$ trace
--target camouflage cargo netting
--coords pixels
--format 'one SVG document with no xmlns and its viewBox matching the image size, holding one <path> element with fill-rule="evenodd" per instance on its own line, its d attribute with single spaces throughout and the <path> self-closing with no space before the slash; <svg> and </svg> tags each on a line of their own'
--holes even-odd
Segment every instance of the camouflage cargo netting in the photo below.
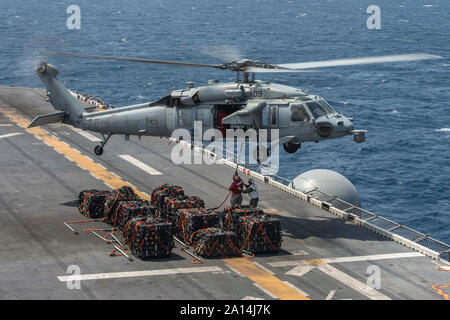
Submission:
<svg viewBox="0 0 450 320">
<path fill-rule="evenodd" d="M 124 242 L 129 248 L 133 255 L 141 259 L 161 257 L 166 257 L 170 255 L 174 246 L 174 242 L 171 230 L 171 224 L 163 219 L 147 217 L 139 217 L 130 220 L 126 225 L 122 233 L 122 235 Z"/>
<path fill-rule="evenodd" d="M 184 191 L 182 187 L 168 184 L 163 184 L 154 189 L 151 196 L 151 201 L 152 205 L 156 208 L 159 216 L 160 212 L 163 207 L 164 203 L 164 199 L 167 197 L 184 197 Z"/>
<path fill-rule="evenodd" d="M 217 228 L 206 228 L 208 229 L 197 230 L 192 236 L 193 250 L 196 255 L 206 258 L 222 257 L 237 256 L 241 256 L 241 252 L 237 245 L 237 240 L 236 235 L 234 232 L 222 230 Z"/>
<path fill-rule="evenodd" d="M 264 252 L 276 252 L 281 248 L 282 236 L 282 231 L 281 224 L 279 220 L 266 214 L 253 214 L 255 215 L 240 216 L 239 219 L 238 228 L 236 232 L 241 250 L 245 250 L 253 253 Z"/>
<path fill-rule="evenodd" d="M 205 229 L 219 226 L 219 219 L 217 215 L 214 211 L 208 209 L 200 208 L 192 208 L 188 209 L 180 209 L 176 210 L 176 219 L 172 222 L 175 228 L 176 235 L 184 242 L 190 244 L 193 233 L 201 229 Z"/>
<path fill-rule="evenodd" d="M 149 204 L 149 202 L 145 200 L 134 200 L 130 201 L 118 201 L 115 211 L 109 211 L 110 216 L 108 216 L 106 220 L 111 223 L 114 228 L 118 228 L 122 231 L 129 220 L 136 217 L 153 216 L 155 211 L 153 206 Z"/>
<path fill-rule="evenodd" d="M 200 197 L 196 196 L 186 196 L 182 197 L 166 197 L 164 200 L 164 204 L 163 209 L 166 214 L 170 216 L 172 210 L 174 212 L 177 210 L 175 209 L 194 208 L 203 208 L 205 207 L 205 203 Z"/>
<path fill-rule="evenodd" d="M 118 206 L 120 201 L 125 201 L 140 200 L 131 187 L 127 186 L 124 186 L 120 188 L 111 191 L 109 195 L 106 199 L 104 208 L 105 222 L 111 225 L 114 223 L 113 218 Z"/>
<path fill-rule="evenodd" d="M 253 215 L 258 214 L 265 214 L 261 209 L 257 208 L 247 205 L 242 205 L 244 206 L 240 206 L 226 207 L 224 209 L 225 213 L 224 222 L 224 228 L 231 231 L 237 231 L 239 227 L 239 218 L 243 216 Z"/>
<path fill-rule="evenodd" d="M 184 196 L 183 198 L 179 197 L 171 198 L 166 197 L 164 201 L 164 207 L 160 211 L 159 217 L 164 218 L 171 222 L 173 226 L 173 231 L 176 232 L 178 225 L 178 216 L 177 209 L 204 208 L 205 204 L 203 200 L 196 196 Z"/>
<path fill-rule="evenodd" d="M 160 202 L 159 200 L 160 205 L 159 206 L 158 215 L 160 218 L 169 219 L 171 212 L 167 209 L 171 206 L 175 206 L 175 202 L 180 202 L 186 199 L 187 198 L 184 194 L 178 194 L 174 196 L 169 195 L 167 196 L 162 196 Z"/>
<path fill-rule="evenodd" d="M 105 214 L 104 211 L 104 206 L 106 199 L 109 195 L 111 191 L 103 190 L 89 189 L 91 190 L 84 190 L 79 193 L 79 203 L 78 208 L 80 213 L 89 218 L 96 219 L 103 218 Z"/>
</svg>

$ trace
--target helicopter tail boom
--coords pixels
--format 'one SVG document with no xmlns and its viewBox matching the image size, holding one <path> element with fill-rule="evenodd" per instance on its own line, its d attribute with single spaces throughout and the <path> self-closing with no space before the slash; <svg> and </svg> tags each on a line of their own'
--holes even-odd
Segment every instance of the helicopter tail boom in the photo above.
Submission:
<svg viewBox="0 0 450 320">
<path fill-rule="evenodd" d="M 46 87 L 47 91 L 48 100 L 56 110 L 59 110 L 65 114 L 59 113 L 58 120 L 61 120 L 61 115 L 63 115 L 64 122 L 72 124 L 76 126 L 80 121 L 85 111 L 65 87 L 56 77 L 58 73 L 57 69 L 53 66 L 44 61 L 35 68 L 37 74 Z"/>
</svg>

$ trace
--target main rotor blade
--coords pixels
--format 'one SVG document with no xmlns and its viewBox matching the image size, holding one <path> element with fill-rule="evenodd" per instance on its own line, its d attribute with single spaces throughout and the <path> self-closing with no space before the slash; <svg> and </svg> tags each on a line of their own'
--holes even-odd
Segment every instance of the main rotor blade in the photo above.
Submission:
<svg viewBox="0 0 450 320">
<path fill-rule="evenodd" d="M 225 62 L 230 62 L 234 60 L 239 60 L 243 59 L 243 57 L 238 48 L 234 46 L 228 45 L 217 45 L 215 46 L 201 46 L 193 47 L 193 49 L 195 49 L 201 52 L 202 53 L 221 60 Z"/>
<path fill-rule="evenodd" d="M 285 73 L 290 72 L 288 73 L 297 72 L 304 72 L 302 73 L 311 72 L 321 72 L 317 70 L 300 70 L 296 69 L 278 68 L 267 68 L 253 67 L 249 67 L 245 69 L 244 72 L 251 73 Z"/>
<path fill-rule="evenodd" d="M 148 63 L 163 64 L 184 66 L 195 67 L 208 67 L 220 69 L 223 69 L 223 66 L 214 64 L 204 64 L 184 62 L 172 61 L 158 60 L 152 59 L 134 58 L 111 56 L 93 55 L 85 54 L 58 52 L 45 51 L 43 54 L 48 55 L 54 55 L 74 57 L 81 58 L 86 58 L 106 60 L 115 60 L 124 61 L 139 62 Z"/>
<path fill-rule="evenodd" d="M 329 60 L 321 61 L 305 62 L 297 63 L 279 64 L 275 65 L 283 68 L 300 70 L 298 69 L 308 69 L 328 67 L 343 66 L 380 63 L 410 61 L 432 59 L 441 59 L 444 57 L 423 53 L 416 53 L 412 54 L 393 55 L 385 56 L 370 57 L 354 58 L 345 59 Z"/>
</svg>

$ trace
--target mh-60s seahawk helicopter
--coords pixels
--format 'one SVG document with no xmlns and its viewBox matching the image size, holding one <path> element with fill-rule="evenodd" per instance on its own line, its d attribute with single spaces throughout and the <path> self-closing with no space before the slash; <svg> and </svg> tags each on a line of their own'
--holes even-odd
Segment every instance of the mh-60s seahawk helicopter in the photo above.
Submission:
<svg viewBox="0 0 450 320">
<path fill-rule="evenodd" d="M 236 82 L 222 83 L 211 81 L 205 86 L 194 87 L 193 83 L 188 83 L 186 88 L 172 92 L 156 101 L 89 113 L 83 108 L 56 77 L 58 72 L 55 67 L 43 61 L 36 67 L 35 71 L 46 87 L 49 101 L 59 112 L 38 116 L 28 125 L 31 127 L 60 122 L 82 129 L 102 133 L 103 141 L 93 150 L 99 157 L 103 152 L 103 148 L 112 135 L 124 135 L 127 139 L 130 135 L 170 137 L 172 132 L 180 127 L 193 131 L 194 121 L 201 121 L 203 130 L 214 128 L 221 130 L 224 135 L 227 129 L 279 129 L 279 140 L 268 142 L 281 144 L 288 153 L 295 153 L 304 142 L 317 142 L 328 139 L 334 139 L 349 135 L 353 136 L 355 142 L 360 143 L 365 140 L 365 130 L 354 130 L 352 118 L 348 118 L 333 109 L 324 98 L 289 86 L 255 80 L 255 73 L 299 72 L 310 72 L 317 68 L 443 58 L 435 55 L 421 53 L 321 61 L 285 64 L 272 64 L 246 59 L 235 60 L 222 64 L 206 64 L 148 59 L 92 55 L 72 53 L 46 52 L 47 55 L 60 55 L 74 57 L 162 64 L 230 70 L 236 72 Z"/>
</svg>

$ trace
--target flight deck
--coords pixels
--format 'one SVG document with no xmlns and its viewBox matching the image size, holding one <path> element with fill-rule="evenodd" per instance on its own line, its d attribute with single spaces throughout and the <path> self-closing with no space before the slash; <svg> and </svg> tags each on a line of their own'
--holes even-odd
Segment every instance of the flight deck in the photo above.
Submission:
<svg viewBox="0 0 450 320">
<path fill-rule="evenodd" d="M 258 181 L 261 209 L 280 218 L 283 229 L 282 250 L 277 254 L 257 255 L 253 258 L 204 259 L 202 264 L 195 264 L 178 243 L 169 258 L 130 261 L 121 256 L 110 256 L 111 245 L 101 241 L 89 233 L 74 234 L 64 225 L 65 221 L 81 219 L 76 202 L 80 191 L 87 189 L 114 189 L 129 184 L 144 197 L 148 197 L 154 188 L 164 183 L 180 185 L 190 194 L 200 196 L 209 208 L 218 206 L 225 199 L 235 168 L 221 164 L 207 165 L 177 165 L 172 162 L 170 154 L 174 144 L 169 139 L 153 137 L 133 138 L 126 142 L 119 135 L 111 138 L 102 156 L 97 157 L 93 151 L 101 136 L 61 124 L 54 124 L 39 128 L 24 129 L 34 117 L 53 111 L 52 106 L 47 102 L 44 89 L 2 86 L 0 92 L 0 299 L 274 299 L 326 300 L 355 299 L 450 299 L 450 271 L 447 263 L 406 247 L 379 234 L 358 226 L 357 222 L 346 220 L 269 184 Z M 70 276 L 74 266 L 80 270 L 81 288 L 73 288 Z"/>
</svg>

